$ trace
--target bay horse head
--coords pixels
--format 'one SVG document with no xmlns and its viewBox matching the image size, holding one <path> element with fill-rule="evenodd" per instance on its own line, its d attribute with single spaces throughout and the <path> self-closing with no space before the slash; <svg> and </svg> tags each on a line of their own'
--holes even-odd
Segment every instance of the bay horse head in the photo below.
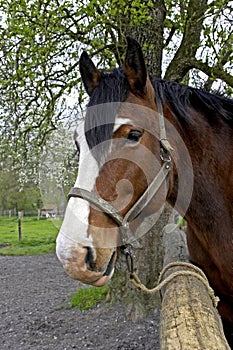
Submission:
<svg viewBox="0 0 233 350">
<path fill-rule="evenodd" d="M 158 110 L 161 106 L 156 104 L 155 91 L 148 75 L 141 48 L 135 40 L 128 38 L 128 44 L 124 68 L 115 69 L 109 73 L 100 72 L 85 51 L 80 57 L 80 72 L 86 90 L 90 98 L 84 122 L 76 129 L 74 137 L 77 146 L 80 152 L 78 177 L 74 188 L 71 190 L 64 220 L 57 239 L 57 255 L 70 276 L 83 282 L 97 286 L 105 284 L 112 276 L 119 246 L 129 243 L 124 234 L 129 230 L 134 231 L 146 217 L 158 211 L 165 202 L 169 189 L 170 175 L 170 152 L 172 148 L 166 139 L 164 120 L 159 121 Z"/>
</svg>

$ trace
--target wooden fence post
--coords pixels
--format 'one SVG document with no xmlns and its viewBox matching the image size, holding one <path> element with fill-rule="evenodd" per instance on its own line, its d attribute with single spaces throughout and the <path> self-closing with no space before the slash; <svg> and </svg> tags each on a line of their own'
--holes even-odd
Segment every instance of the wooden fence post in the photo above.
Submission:
<svg viewBox="0 0 233 350">
<path fill-rule="evenodd" d="M 189 276 L 180 274 L 163 288 L 160 328 L 160 344 L 161 350 L 231 350 L 224 336 L 221 319 L 216 308 L 214 307 L 212 299 L 205 284 L 195 276 Z M 188 253 L 185 234 L 175 224 L 169 224 L 164 228 L 163 243 L 165 251 L 164 262 L 164 267 L 170 263 L 179 261 L 188 262 Z M 172 273 L 185 270 L 189 271 L 189 267 L 183 267 L 173 267 L 166 273 L 166 277 Z"/>
<path fill-rule="evenodd" d="M 23 212 L 22 211 L 18 211 L 18 236 L 19 238 L 18 239 L 20 243 L 22 240 L 22 232 L 21 221 L 23 214 Z"/>
</svg>

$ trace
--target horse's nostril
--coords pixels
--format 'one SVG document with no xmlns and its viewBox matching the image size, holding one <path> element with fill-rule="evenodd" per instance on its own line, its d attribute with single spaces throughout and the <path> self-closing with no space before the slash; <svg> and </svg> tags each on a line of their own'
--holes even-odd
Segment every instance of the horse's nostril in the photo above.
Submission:
<svg viewBox="0 0 233 350">
<path fill-rule="evenodd" d="M 86 257 L 85 258 L 85 262 L 87 266 L 88 270 L 93 270 L 95 266 L 95 264 L 93 252 L 91 248 L 90 247 L 86 247 L 87 251 Z"/>
</svg>

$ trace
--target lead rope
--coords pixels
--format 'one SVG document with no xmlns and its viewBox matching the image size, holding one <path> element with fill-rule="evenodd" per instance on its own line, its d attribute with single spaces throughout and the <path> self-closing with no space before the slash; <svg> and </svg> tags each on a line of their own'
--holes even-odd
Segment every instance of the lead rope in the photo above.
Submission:
<svg viewBox="0 0 233 350">
<path fill-rule="evenodd" d="M 138 288 L 144 292 L 150 294 L 154 294 L 157 292 L 161 291 L 161 289 L 177 277 L 182 276 L 190 276 L 195 277 L 201 281 L 205 286 L 213 303 L 214 307 L 217 307 L 218 301 L 219 303 L 219 298 L 215 296 L 213 289 L 210 286 L 207 278 L 203 272 L 202 270 L 190 263 L 182 262 L 173 262 L 165 266 L 161 272 L 159 277 L 157 286 L 151 289 L 148 289 L 141 281 L 136 273 L 134 272 L 129 273 L 130 279 L 131 282 Z M 167 271 L 172 268 L 174 268 L 175 267 L 185 267 L 190 269 L 194 271 L 189 271 L 185 270 L 174 272 L 163 280 L 162 279 Z"/>
</svg>

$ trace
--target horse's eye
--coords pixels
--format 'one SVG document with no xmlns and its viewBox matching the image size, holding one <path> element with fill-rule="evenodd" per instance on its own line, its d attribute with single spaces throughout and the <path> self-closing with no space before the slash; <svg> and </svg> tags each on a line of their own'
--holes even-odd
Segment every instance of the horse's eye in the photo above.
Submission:
<svg viewBox="0 0 233 350">
<path fill-rule="evenodd" d="M 139 142 L 142 135 L 142 132 L 137 130 L 131 130 L 127 136 L 127 140 L 132 143 L 136 143 Z"/>
</svg>

